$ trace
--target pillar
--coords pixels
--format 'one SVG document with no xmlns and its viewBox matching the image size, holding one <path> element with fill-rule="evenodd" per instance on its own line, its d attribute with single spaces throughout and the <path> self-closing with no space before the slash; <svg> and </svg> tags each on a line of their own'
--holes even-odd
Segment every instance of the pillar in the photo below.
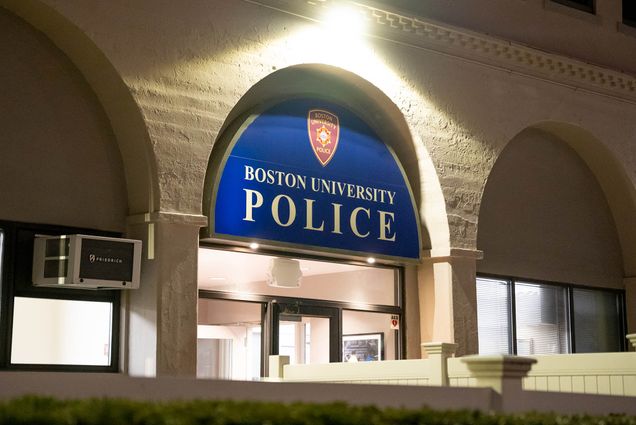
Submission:
<svg viewBox="0 0 636 425">
<path fill-rule="evenodd" d="M 198 293 L 197 276 L 197 265 L 200 228 L 208 224 L 205 216 L 170 213 L 150 213 L 128 217 L 127 237 L 143 241 L 143 255 L 140 288 L 126 292 L 122 305 L 124 310 L 123 371 L 135 376 L 196 376 L 197 312 Z"/>
<path fill-rule="evenodd" d="M 449 386 L 448 370 L 447 363 L 448 358 L 453 357 L 456 349 L 456 344 L 433 342 L 421 344 L 428 356 L 429 361 L 433 365 L 429 382 L 430 385 L 441 386 Z"/>
<path fill-rule="evenodd" d="M 476 387 L 490 387 L 500 394 L 506 394 L 511 397 L 521 392 L 523 380 L 528 374 L 533 364 L 537 363 L 536 359 L 528 357 L 513 356 L 507 355 L 491 355 L 487 356 L 467 356 L 462 358 L 462 362 L 466 363 L 472 377 L 476 379 Z"/>
<path fill-rule="evenodd" d="M 418 283 L 420 319 L 420 331 L 422 343 L 437 341 L 438 342 L 453 343 L 457 345 L 456 356 L 478 353 L 476 282 L 476 261 L 481 258 L 481 252 L 477 251 L 458 249 L 449 249 L 440 251 L 434 250 L 428 252 L 418 270 Z"/>
<path fill-rule="evenodd" d="M 630 334 L 626 335 L 627 340 L 629 341 L 631 345 L 631 349 L 636 351 L 636 333 L 632 334 Z"/>
<path fill-rule="evenodd" d="M 270 355 L 268 365 L 268 372 L 267 376 L 269 381 L 280 381 L 284 380 L 284 367 L 290 364 L 290 356 L 284 355 Z"/>
</svg>

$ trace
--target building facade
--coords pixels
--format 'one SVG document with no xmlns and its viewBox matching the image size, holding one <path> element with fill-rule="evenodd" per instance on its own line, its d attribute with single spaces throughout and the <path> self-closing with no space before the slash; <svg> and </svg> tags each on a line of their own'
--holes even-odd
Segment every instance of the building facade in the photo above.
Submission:
<svg viewBox="0 0 636 425">
<path fill-rule="evenodd" d="M 69 0 L 1 0 L 1 181 L 0 225 L 2 240 L 1 368 L 88 369 L 143 375 L 196 375 L 206 377 L 255 378 L 266 371 L 266 356 L 288 350 L 301 361 L 344 361 L 362 352 L 374 359 L 420 358 L 422 342 L 455 342 L 457 355 L 492 352 L 523 354 L 626 350 L 624 334 L 636 332 L 636 227 L 632 224 L 636 203 L 636 77 L 634 10 L 615 1 L 506 0 L 463 2 L 362 2 L 255 0 L 164 2 L 85 2 Z M 279 210 L 249 189 L 240 189 L 240 224 L 253 221 L 245 208 L 270 212 L 279 229 L 273 234 L 216 231 L 221 215 L 237 206 L 235 198 L 218 198 L 220 183 L 235 149 L 262 117 L 294 117 L 298 108 L 275 109 L 299 100 L 338 112 L 341 153 L 351 133 L 367 135 L 360 149 L 381 146 L 395 161 L 399 183 L 411 195 L 417 226 L 396 232 L 401 222 L 390 210 L 377 213 L 369 206 L 335 219 L 349 204 L 331 201 L 327 226 L 336 237 L 350 229 L 358 245 L 344 248 L 298 232 L 278 238 L 298 214 L 306 229 L 321 227 L 312 199 L 283 197 L 276 202 L 304 202 L 304 208 Z M 30 282 L 34 235 L 77 233 L 142 239 L 143 255 L 140 289 L 118 291 L 36 288 Z M 323 178 L 336 184 L 362 179 L 376 202 L 379 197 L 388 172 L 384 165 L 352 163 L 348 178 L 339 171 Z M 371 239 L 394 243 L 416 243 L 416 256 L 388 253 L 372 246 Z M 303 274 L 300 288 L 274 284 L 277 267 Z M 273 152 L 286 127 L 278 121 L 271 134 L 260 128 L 265 152 Z M 350 14 L 343 22 L 330 12 L 337 6 L 347 6 Z M 315 150 L 314 166 L 322 170 L 328 161 Z M 262 167 L 264 185 L 279 178 Z M 281 185 L 291 190 L 300 184 L 282 176 Z M 367 223 L 374 223 L 379 235 L 367 237 Z M 91 335 L 92 352 L 78 352 Z"/>
</svg>

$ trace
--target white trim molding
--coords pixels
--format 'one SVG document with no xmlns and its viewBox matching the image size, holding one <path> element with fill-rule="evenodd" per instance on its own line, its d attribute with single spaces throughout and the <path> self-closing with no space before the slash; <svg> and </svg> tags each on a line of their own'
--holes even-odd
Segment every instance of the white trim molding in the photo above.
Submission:
<svg viewBox="0 0 636 425">
<path fill-rule="evenodd" d="M 407 16 L 387 8 L 358 3 L 353 1 L 319 0 L 243 0 L 320 23 L 325 8 L 337 3 L 345 3 L 360 13 L 372 25 L 367 36 L 386 40 L 421 49 L 457 57 L 487 66 L 521 74 L 588 91 L 622 99 L 631 102 L 636 102 L 636 78 L 628 74 L 579 60 L 548 52 L 490 36 L 413 16 Z"/>
</svg>

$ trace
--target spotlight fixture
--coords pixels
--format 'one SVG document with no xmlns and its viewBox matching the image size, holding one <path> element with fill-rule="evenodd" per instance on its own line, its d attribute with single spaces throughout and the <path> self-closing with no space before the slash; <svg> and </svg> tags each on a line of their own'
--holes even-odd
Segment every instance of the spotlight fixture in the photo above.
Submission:
<svg viewBox="0 0 636 425">
<path fill-rule="evenodd" d="M 340 35 L 356 36 L 362 34 L 365 30 L 366 25 L 363 13 L 351 6 L 345 6 L 341 5 L 327 11 L 327 12 L 324 16 L 324 23 L 329 30 Z"/>
</svg>

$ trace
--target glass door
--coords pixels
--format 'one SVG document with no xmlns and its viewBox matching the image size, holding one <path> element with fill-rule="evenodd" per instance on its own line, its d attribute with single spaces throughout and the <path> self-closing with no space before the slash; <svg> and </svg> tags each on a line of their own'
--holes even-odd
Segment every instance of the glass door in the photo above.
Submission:
<svg viewBox="0 0 636 425">
<path fill-rule="evenodd" d="M 315 305 L 306 305 L 299 301 L 292 303 L 272 302 L 272 319 L 273 323 L 272 342 L 272 354 L 289 355 L 291 364 L 311 364 L 335 362 L 340 361 L 341 344 L 340 337 L 340 316 L 338 308 Z"/>
<path fill-rule="evenodd" d="M 261 372 L 262 332 L 262 303 L 199 298 L 197 341 L 197 378 L 244 380 L 260 380 Z"/>
</svg>

